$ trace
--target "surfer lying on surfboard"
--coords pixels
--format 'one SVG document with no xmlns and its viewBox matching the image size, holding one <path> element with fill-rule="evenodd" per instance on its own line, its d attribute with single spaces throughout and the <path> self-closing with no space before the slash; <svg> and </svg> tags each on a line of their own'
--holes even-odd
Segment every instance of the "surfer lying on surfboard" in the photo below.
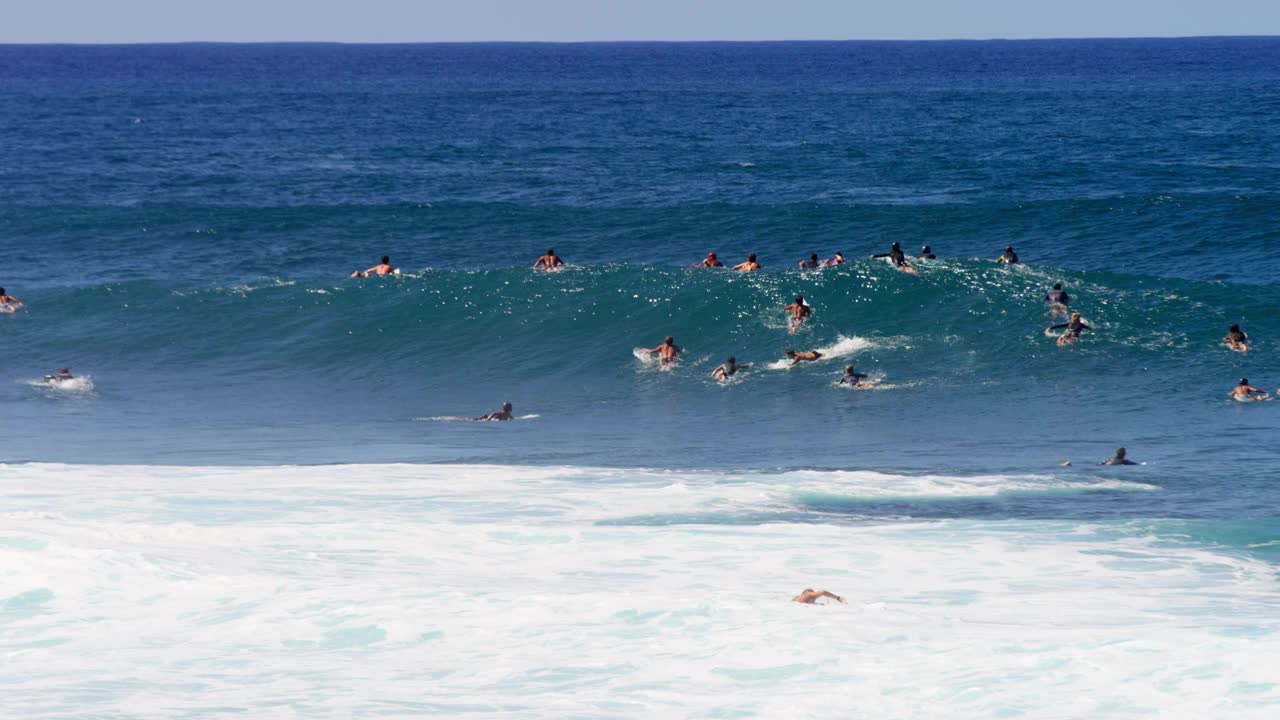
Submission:
<svg viewBox="0 0 1280 720">
<path fill-rule="evenodd" d="M 14 296 L 8 295 L 3 287 L 0 287 L 0 306 L 8 306 L 11 310 L 22 306 L 24 303 Z"/>
<path fill-rule="evenodd" d="M 816 351 L 797 352 L 793 349 L 788 348 L 785 352 L 785 357 L 791 361 L 790 365 L 793 366 L 803 361 L 815 361 L 821 358 L 822 354 Z"/>
<path fill-rule="evenodd" d="M 1232 389 L 1231 394 L 1234 399 L 1239 400 L 1262 400 L 1268 398 L 1268 393 L 1258 388 L 1252 386 L 1248 384 L 1247 378 L 1241 378 L 1236 386 Z"/>
<path fill-rule="evenodd" d="M 380 263 L 364 271 L 357 270 L 352 273 L 351 278 L 378 276 L 393 274 L 397 271 L 389 262 L 389 256 L 382 256 Z"/>
<path fill-rule="evenodd" d="M 1243 352 L 1248 350 L 1248 337 L 1240 328 L 1239 324 L 1231 324 L 1228 334 L 1224 338 L 1223 342 L 1229 347 L 1234 350 Z"/>
<path fill-rule="evenodd" d="M 1064 333 L 1058 338 L 1057 343 L 1060 345 L 1064 345 L 1074 342 L 1079 339 L 1082 332 L 1086 330 L 1092 330 L 1082 320 L 1079 312 L 1073 312 L 1068 323 L 1064 323 L 1051 326 L 1045 330 L 1046 334 L 1051 334 L 1052 330 L 1065 329 Z"/>
<path fill-rule="evenodd" d="M 916 272 L 915 268 L 906 261 L 905 253 L 902 251 L 898 242 L 893 242 L 889 252 L 870 255 L 873 258 L 888 258 L 891 263 L 900 270 L 905 272 L 912 273 Z"/>
<path fill-rule="evenodd" d="M 750 368 L 752 364 L 737 364 L 735 356 L 729 356 L 726 361 L 711 372 L 709 376 L 719 380 L 726 381 L 738 371 L 745 369 Z"/>
<path fill-rule="evenodd" d="M 862 373 L 854 372 L 854 365 L 847 365 L 844 369 L 844 374 L 836 385 L 848 385 L 852 387 L 871 387 L 870 384 L 863 382 L 869 375 Z"/>
<path fill-rule="evenodd" d="M 678 357 L 682 351 L 680 347 L 674 344 L 673 336 L 667 336 L 661 345 L 651 349 L 646 349 L 642 352 L 652 355 L 658 355 L 659 362 L 664 365 L 673 363 L 677 361 Z"/>
<path fill-rule="evenodd" d="M 790 312 L 791 316 L 789 320 L 789 332 L 793 334 L 798 331 L 805 321 L 813 314 L 811 306 L 806 302 L 803 296 L 797 294 L 793 303 L 784 306 L 784 310 Z"/>
<path fill-rule="evenodd" d="M 513 407 L 510 402 L 505 402 L 500 410 L 495 411 L 473 419 L 479 421 L 505 421 L 513 419 L 512 411 Z"/>
<path fill-rule="evenodd" d="M 562 259 L 557 256 L 553 248 L 548 248 L 545 254 L 538 259 L 532 267 L 536 270 L 554 271 L 560 268 L 565 264 Z"/>
</svg>

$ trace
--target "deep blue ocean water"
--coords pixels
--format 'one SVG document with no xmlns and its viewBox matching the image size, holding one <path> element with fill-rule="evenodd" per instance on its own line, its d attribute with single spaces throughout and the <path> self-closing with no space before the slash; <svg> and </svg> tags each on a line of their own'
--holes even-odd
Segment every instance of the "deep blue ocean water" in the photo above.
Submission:
<svg viewBox="0 0 1280 720">
<path fill-rule="evenodd" d="M 722 469 L 865 469 L 946 472 L 1036 472 L 1103 459 L 1119 444 L 1149 465 L 1126 472 L 1168 485 L 1159 498 L 1099 498 L 1035 508 L 949 508 L 946 512 L 1237 517 L 1276 514 L 1277 405 L 1229 403 L 1225 394 L 1241 375 L 1270 391 L 1280 385 L 1280 289 L 1280 40 L 1265 37 L 1180 40 L 662 44 L 7 46 L 0 49 L 0 232 L 7 247 L 0 283 L 28 306 L 0 319 L 5 427 L 0 460 L 222 464 L 439 461 Z M 758 369 L 789 347 L 830 347 L 842 336 L 868 341 L 851 359 L 892 389 L 853 393 L 832 388 L 844 358 L 785 372 Z M 1075 348 L 1060 350 L 1041 331 L 1052 321 L 1039 298 L 1060 279 L 1096 330 Z M 942 257 L 913 278 L 867 257 L 897 240 L 911 253 L 927 242 Z M 680 370 L 660 374 L 630 354 L 673 333 L 689 353 Z M 54 393 L 26 384 L 61 365 L 93 377 L 93 393 Z M 732 264 L 757 251 L 766 269 L 756 277 L 687 269 L 711 249 Z M 507 400 L 533 419 L 500 426 L 415 420 L 487 412 Z M 816 307 L 814 322 L 790 338 L 780 307 L 800 292 Z M 726 388 L 705 375 L 730 353 L 758 368 Z M 383 280 L 346 279 L 386 252 L 407 274 Z M 1248 356 L 1227 352 L 1217 341 L 1237 321 L 1256 339 Z M 526 268 L 549 245 L 576 267 L 555 276 Z M 798 259 L 841 251 L 853 261 L 839 269 L 800 273 Z M 1026 264 L 1008 271 L 989 262 L 1012 242 Z"/>
</svg>

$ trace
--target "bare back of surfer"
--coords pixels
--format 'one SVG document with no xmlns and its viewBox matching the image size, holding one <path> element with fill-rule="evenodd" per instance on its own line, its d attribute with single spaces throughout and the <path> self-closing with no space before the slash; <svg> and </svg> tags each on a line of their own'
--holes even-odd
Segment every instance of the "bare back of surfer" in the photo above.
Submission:
<svg viewBox="0 0 1280 720">
<path fill-rule="evenodd" d="M 1231 393 L 1232 397 L 1238 400 L 1262 400 L 1268 397 L 1268 393 L 1258 388 L 1249 385 L 1247 378 L 1241 378 L 1236 386 L 1232 389 Z"/>
<path fill-rule="evenodd" d="M 755 253 L 749 253 L 746 261 L 734 266 L 733 270 L 741 272 L 752 272 L 760 270 L 760 265 L 757 261 L 757 257 Z"/>
<path fill-rule="evenodd" d="M 806 588 L 799 594 L 791 599 L 792 602 L 804 604 L 816 604 L 816 601 L 821 598 L 828 598 L 833 599 L 843 604 L 847 604 L 844 598 L 828 591 L 824 590 L 818 591 L 810 588 Z"/>
<path fill-rule="evenodd" d="M 7 305 L 14 308 L 22 306 L 23 302 L 14 296 L 8 295 L 3 287 L 0 287 L 0 305 Z"/>
<path fill-rule="evenodd" d="M 662 344 L 654 348 L 644 350 L 651 355 L 657 355 L 660 363 L 664 364 L 670 364 L 676 362 L 679 356 L 682 351 L 680 347 L 674 344 L 673 336 L 667 336 L 664 340 Z"/>
<path fill-rule="evenodd" d="M 785 358 L 791 361 L 790 365 L 793 366 L 803 362 L 815 361 L 821 358 L 822 354 L 817 351 L 813 351 L 797 352 L 793 349 L 788 348 L 785 352 Z"/>
<path fill-rule="evenodd" d="M 355 278 L 362 277 L 383 276 L 393 274 L 396 270 L 390 263 L 389 256 L 382 256 L 380 263 L 363 271 L 358 270 L 354 272 L 351 277 Z"/>
<path fill-rule="evenodd" d="M 784 309 L 790 313 L 789 326 L 789 332 L 793 334 L 798 331 L 805 321 L 807 319 L 812 316 L 812 309 L 803 298 L 803 296 L 797 295 L 793 303 L 784 306 Z"/>
<path fill-rule="evenodd" d="M 553 271 L 565 266 L 563 260 L 556 255 L 553 248 L 548 248 L 545 254 L 538 259 L 532 267 L 536 270 Z"/>
</svg>

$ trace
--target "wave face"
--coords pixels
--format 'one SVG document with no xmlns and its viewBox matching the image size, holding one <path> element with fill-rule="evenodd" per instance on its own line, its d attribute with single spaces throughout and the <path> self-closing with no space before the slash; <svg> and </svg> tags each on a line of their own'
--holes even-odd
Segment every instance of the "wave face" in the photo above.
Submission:
<svg viewBox="0 0 1280 720">
<path fill-rule="evenodd" d="M 1120 444 L 1188 487 L 1210 488 L 1225 458 L 1247 487 L 1263 486 L 1278 420 L 1270 405 L 1226 404 L 1223 396 L 1241 375 L 1270 390 L 1280 382 L 1266 359 L 1276 336 L 1280 250 L 1276 227 L 1280 43 L 1271 38 L 1111 42 L 529 46 L 0 48 L 7 121 L 0 124 L 0 230 L 7 248 L 0 283 L 29 304 L 0 318 L 5 367 L 0 393 L 8 422 L 0 459 L 212 463 L 456 461 L 748 469 L 803 468 L 1035 473 L 1064 461 L 1099 461 Z M 1053 346 L 1040 298 L 1053 280 L 1062 280 L 1095 330 L 1072 349 Z M 911 277 L 865 257 L 896 241 L 912 252 L 928 242 L 943 259 Z M 687 269 L 711 249 L 730 262 L 756 251 L 767 269 L 752 278 Z M 631 354 L 673 334 L 689 353 L 676 370 L 662 373 Z M 63 365 L 93 378 L 92 391 L 55 394 L 29 384 Z M 475 417 L 509 400 L 526 419 L 508 426 L 414 422 L 414 418 Z M 787 347 L 834 350 L 823 361 L 784 371 L 768 369 Z M 814 305 L 815 318 L 790 336 L 780 307 L 799 292 Z M 873 374 L 876 391 L 841 391 L 830 385 L 848 361 Z M 386 252 L 407 274 L 382 281 L 345 279 Z M 1232 321 L 1254 334 L 1256 353 L 1230 354 L 1216 344 Z M 724 386 L 704 376 L 730 353 L 757 366 Z M 579 268 L 536 276 L 527 267 L 549 245 Z M 841 251 L 854 261 L 840 269 L 799 273 L 799 258 Z M 1006 271 L 989 262 L 1009 242 L 1029 265 Z M 1178 514 L 1229 513 L 1215 503 L 1186 502 Z"/>
</svg>

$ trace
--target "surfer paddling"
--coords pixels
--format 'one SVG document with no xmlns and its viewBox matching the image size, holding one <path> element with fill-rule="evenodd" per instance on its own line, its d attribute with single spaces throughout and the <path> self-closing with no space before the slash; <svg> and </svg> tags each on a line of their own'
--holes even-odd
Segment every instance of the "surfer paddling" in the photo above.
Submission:
<svg viewBox="0 0 1280 720">
<path fill-rule="evenodd" d="M 75 376 L 70 372 L 69 368 L 61 368 L 57 373 L 45 376 L 46 382 L 57 383 L 74 380 Z"/>
<path fill-rule="evenodd" d="M 821 263 L 817 254 L 815 253 L 811 253 L 808 259 L 799 261 L 799 269 L 811 269 L 820 267 L 822 263 Z"/>
<path fill-rule="evenodd" d="M 512 420 L 514 417 L 512 413 L 513 405 L 509 402 L 505 402 L 500 410 L 494 411 L 474 419 L 478 421 L 505 421 Z"/>
<path fill-rule="evenodd" d="M 757 261 L 757 257 L 755 253 L 749 253 L 745 262 L 737 264 L 731 269 L 741 272 L 752 272 L 760 270 L 760 265 Z"/>
<path fill-rule="evenodd" d="M 752 364 L 737 364 L 735 356 L 729 356 L 725 362 L 716 368 L 710 373 L 710 377 L 723 381 L 729 380 L 737 371 L 750 368 Z"/>
<path fill-rule="evenodd" d="M 695 267 L 708 268 L 720 268 L 724 267 L 723 263 L 719 261 L 715 252 L 709 252 L 706 257 L 699 263 L 693 266 Z"/>
<path fill-rule="evenodd" d="M 791 599 L 792 602 L 804 604 L 817 604 L 816 601 L 821 598 L 828 598 L 833 599 L 843 604 L 847 604 L 844 598 L 840 596 L 825 590 L 817 591 L 810 588 L 806 588 L 799 594 Z"/>
<path fill-rule="evenodd" d="M 376 276 L 383 276 L 393 274 L 397 271 L 390 263 L 389 256 L 382 256 L 380 263 L 364 271 L 358 270 L 354 271 L 351 278 L 364 278 Z"/>
<path fill-rule="evenodd" d="M 1266 399 L 1269 396 L 1267 392 L 1255 387 L 1249 385 L 1247 378 L 1241 378 L 1236 386 L 1232 389 L 1231 394 L 1234 399 L 1244 401 L 1254 401 Z"/>
<path fill-rule="evenodd" d="M 23 302 L 17 298 L 6 293 L 4 288 L 0 286 L 0 305 L 7 306 L 10 308 L 15 309 L 22 306 Z"/>
<path fill-rule="evenodd" d="M 559 269 L 565 265 L 562 259 L 556 255 L 553 248 L 548 248 L 545 254 L 538 259 L 533 266 L 534 270 L 554 271 Z"/>
<path fill-rule="evenodd" d="M 682 350 L 679 346 L 675 345 L 673 336 L 667 336 L 664 340 L 662 344 L 654 348 L 644 350 L 644 352 L 650 355 L 657 355 L 660 363 L 666 365 L 676 362 Z"/>
<path fill-rule="evenodd" d="M 794 366 L 802 362 L 816 361 L 822 357 L 821 353 L 817 351 L 813 351 L 797 352 L 793 349 L 788 348 L 785 352 L 785 358 L 791 361 L 790 366 Z"/>
<path fill-rule="evenodd" d="M 921 253 L 918 257 L 921 259 L 932 260 L 936 260 L 937 256 L 933 252 L 929 245 L 924 245 L 921 250 Z"/>
<path fill-rule="evenodd" d="M 1015 264 L 1019 264 L 1019 259 L 1017 254 L 1011 245 L 1007 245 L 1004 249 L 1003 253 L 996 259 L 997 263 L 1010 265 Z"/>
<path fill-rule="evenodd" d="M 869 256 L 876 259 L 881 258 L 889 258 L 891 263 L 899 267 L 903 267 L 908 266 L 904 252 L 902 251 L 898 242 L 892 243 L 890 251 L 886 253 L 879 253 Z"/>
<path fill-rule="evenodd" d="M 1044 299 L 1052 312 L 1067 312 L 1070 299 L 1068 293 L 1064 291 L 1061 282 L 1055 282 L 1051 290 L 1047 292 Z"/>
<path fill-rule="evenodd" d="M 1222 341 L 1233 350 L 1243 352 L 1248 350 L 1248 337 L 1240 328 L 1239 324 L 1231 324 L 1229 331 Z"/>
<path fill-rule="evenodd" d="M 799 330 L 806 320 L 812 316 L 812 309 L 801 295 L 796 295 L 793 303 L 784 306 L 784 310 L 790 312 L 789 327 L 789 332 L 793 334 Z"/>
<path fill-rule="evenodd" d="M 1063 329 L 1064 331 L 1062 335 L 1058 337 L 1057 344 L 1063 346 L 1076 342 L 1080 337 L 1083 331 L 1092 329 L 1082 321 L 1081 316 L 1079 312 L 1073 312 L 1068 322 L 1051 326 L 1045 330 L 1046 334 L 1051 334 L 1053 330 Z"/>
<path fill-rule="evenodd" d="M 843 375 L 836 385 L 847 385 L 851 387 L 871 387 L 871 385 L 862 381 L 867 379 L 869 375 L 862 373 L 855 372 L 853 365 L 847 365 L 844 369 Z"/>
<path fill-rule="evenodd" d="M 823 261 L 823 267 L 829 267 L 838 266 L 843 264 L 846 262 L 845 258 L 841 252 L 836 252 L 833 257 L 827 260 Z"/>
<path fill-rule="evenodd" d="M 1121 447 L 1116 450 L 1115 456 L 1099 463 L 1099 465 L 1112 466 L 1138 465 L 1138 463 L 1126 458 L 1126 448 Z"/>
</svg>

